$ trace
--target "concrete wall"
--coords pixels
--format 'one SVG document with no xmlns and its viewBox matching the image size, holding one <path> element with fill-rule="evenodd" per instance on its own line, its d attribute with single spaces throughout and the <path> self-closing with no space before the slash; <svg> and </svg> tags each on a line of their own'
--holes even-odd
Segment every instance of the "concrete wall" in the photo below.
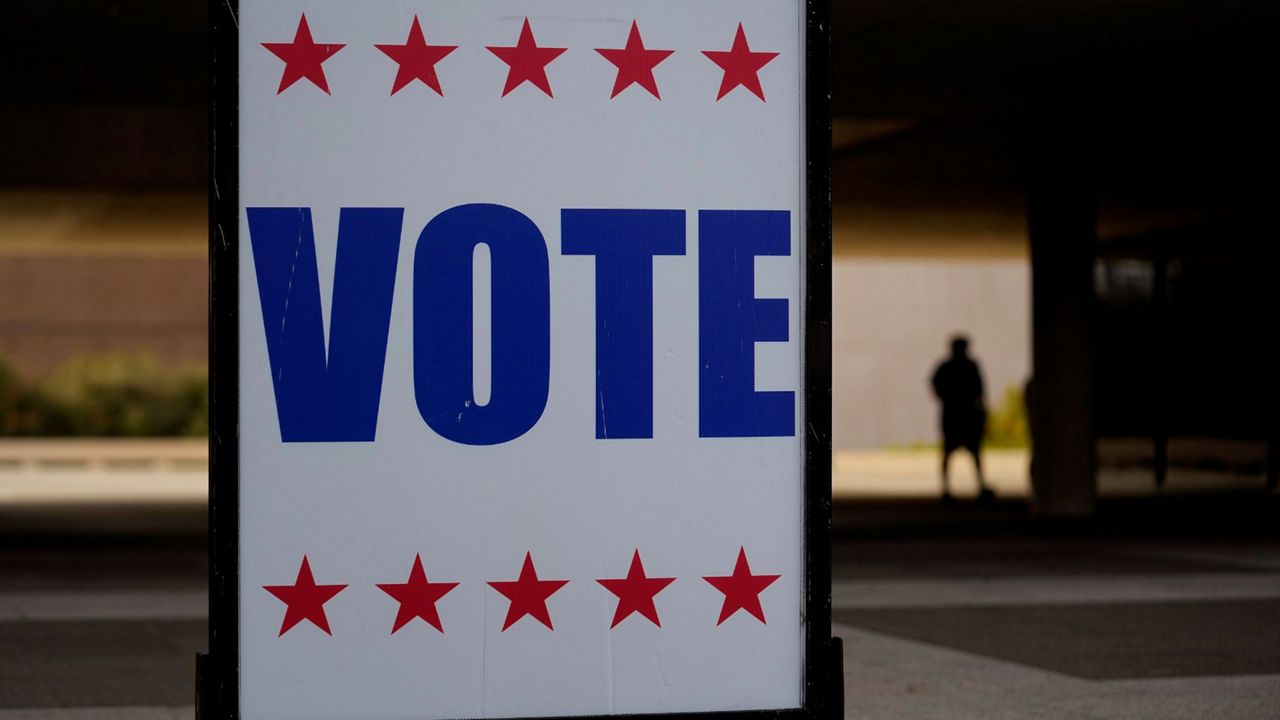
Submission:
<svg viewBox="0 0 1280 720">
<path fill-rule="evenodd" d="M 0 357 L 26 376 L 43 376 L 76 354 L 108 352 L 146 352 L 165 363 L 205 362 L 207 355 L 207 261 L 204 255 L 93 254 L 52 252 L 31 254 L 0 254 Z"/>
<path fill-rule="evenodd" d="M 986 378 L 988 403 L 997 405 L 1009 385 L 1021 385 L 1030 373 L 1029 268 L 1026 259 L 885 259 L 861 256 L 836 255 L 833 265 L 833 427 L 835 448 L 879 447 L 937 440 L 937 409 L 927 384 L 934 365 L 945 356 L 949 337 L 958 330 L 967 334 Z"/>
</svg>

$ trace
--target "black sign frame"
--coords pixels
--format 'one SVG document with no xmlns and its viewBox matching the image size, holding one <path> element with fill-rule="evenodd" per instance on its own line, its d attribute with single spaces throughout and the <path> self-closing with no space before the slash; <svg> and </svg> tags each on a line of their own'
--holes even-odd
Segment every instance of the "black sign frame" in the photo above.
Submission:
<svg viewBox="0 0 1280 720">
<path fill-rule="evenodd" d="M 238 0 L 210 0 L 209 231 L 210 297 L 209 653 L 197 656 L 196 714 L 199 719 L 239 719 L 239 269 Z M 843 655 L 840 640 L 831 636 L 831 167 L 830 24 L 829 0 L 796 0 L 805 3 L 805 115 L 806 163 L 803 373 L 804 379 L 804 420 L 800 431 L 804 440 L 805 653 L 803 706 L 791 709 L 646 715 L 576 716 L 576 720 L 615 720 L 631 717 L 721 720 L 837 720 L 843 718 Z"/>
</svg>

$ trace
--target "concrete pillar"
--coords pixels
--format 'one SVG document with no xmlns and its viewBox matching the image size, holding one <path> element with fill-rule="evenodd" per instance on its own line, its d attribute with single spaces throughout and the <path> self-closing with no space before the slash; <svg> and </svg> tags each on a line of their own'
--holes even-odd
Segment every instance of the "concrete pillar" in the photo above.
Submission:
<svg viewBox="0 0 1280 720">
<path fill-rule="evenodd" d="M 1034 507 L 1038 514 L 1050 516 L 1076 516 L 1091 513 L 1096 505 L 1093 342 L 1092 319 L 1094 300 L 1093 275 L 1096 235 L 1096 199 L 1093 132 L 1090 118 L 1072 114 L 1053 114 L 1034 119 L 1029 127 L 1028 212 L 1032 285 L 1032 362 L 1034 386 L 1029 405 L 1033 447 L 1032 480 Z"/>
</svg>

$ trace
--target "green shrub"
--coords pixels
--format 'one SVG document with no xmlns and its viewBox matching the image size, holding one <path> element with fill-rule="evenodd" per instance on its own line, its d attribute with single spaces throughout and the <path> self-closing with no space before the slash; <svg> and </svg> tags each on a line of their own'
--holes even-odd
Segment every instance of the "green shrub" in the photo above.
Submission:
<svg viewBox="0 0 1280 720">
<path fill-rule="evenodd" d="M 201 436 L 207 434 L 208 395 L 206 370 L 202 367 L 165 368 L 145 354 L 104 354 L 73 358 L 43 381 L 25 383 L 0 363 L 0 436 L 81 436 L 104 437 Z"/>
<path fill-rule="evenodd" d="M 1029 443 L 1028 428 L 1023 390 L 1015 385 L 1010 385 L 1006 390 L 999 404 L 990 409 L 987 422 L 985 442 L 988 447 L 1007 447 L 1014 448 L 1027 447 Z"/>
<path fill-rule="evenodd" d="M 38 391 L 22 382 L 9 366 L 0 361 L 0 436 L 19 436 L 42 435 L 45 427 L 57 425 L 55 417 L 61 414 Z"/>
</svg>

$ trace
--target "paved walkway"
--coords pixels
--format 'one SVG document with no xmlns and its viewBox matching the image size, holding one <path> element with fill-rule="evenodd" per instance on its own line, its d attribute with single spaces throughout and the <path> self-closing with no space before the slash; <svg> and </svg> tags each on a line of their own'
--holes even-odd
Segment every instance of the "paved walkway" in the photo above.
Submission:
<svg viewBox="0 0 1280 720">
<path fill-rule="evenodd" d="M 940 538 L 921 540 L 869 540 L 837 545 L 837 578 L 834 584 L 835 631 L 845 639 L 846 717 L 876 719 L 1116 718 L 1123 719 L 1275 718 L 1280 707 L 1280 545 L 1274 537 L 1134 540 L 1071 536 L 1014 539 Z"/>
<path fill-rule="evenodd" d="M 877 719 L 1123 718 L 1274 718 L 1280 705 L 1280 545 L 1273 530 L 1203 533 L 1114 534 L 1108 529 L 1027 532 L 997 515 L 981 517 L 983 533 L 935 522 L 933 503 L 916 526 L 902 523 L 900 508 L 892 526 L 865 524 L 842 528 L 834 550 L 834 631 L 845 639 L 847 718 Z M 206 646 L 206 564 L 200 535 L 74 537 L 59 535 L 3 536 L 0 564 L 0 720 L 191 717 L 193 654 Z"/>
<path fill-rule="evenodd" d="M 1013 487 L 998 485 L 1002 498 L 992 505 L 943 508 L 931 499 L 930 454 L 882 454 L 837 458 L 837 483 L 847 500 L 837 504 L 837 541 L 833 547 L 834 631 L 845 639 L 846 717 L 891 720 L 1038 718 L 1168 719 L 1280 718 L 1280 497 L 1257 493 L 1106 499 L 1096 519 L 1064 527 L 1033 519 Z M 127 492 L 110 496 L 100 471 L 63 474 L 55 493 L 26 488 L 20 501 L 0 502 L 0 720 L 192 717 L 193 656 L 207 644 L 203 473 L 167 469 L 185 478 L 186 489 L 149 497 L 143 485 L 123 483 Z M 917 482 L 919 498 L 888 500 L 873 490 Z M 1021 458 L 992 456 L 993 479 L 1000 467 L 1017 468 Z M 90 500 L 75 494 L 76 483 L 90 483 Z"/>
<path fill-rule="evenodd" d="M 1037 718 L 1063 719 L 1168 720 L 1263 720 L 1276 718 L 1280 702 L 1280 674 L 1217 674 L 1155 678 L 1088 678 L 952 648 L 838 624 L 834 627 L 846 644 L 846 714 L 847 718 L 922 720 L 1025 720 Z"/>
</svg>

